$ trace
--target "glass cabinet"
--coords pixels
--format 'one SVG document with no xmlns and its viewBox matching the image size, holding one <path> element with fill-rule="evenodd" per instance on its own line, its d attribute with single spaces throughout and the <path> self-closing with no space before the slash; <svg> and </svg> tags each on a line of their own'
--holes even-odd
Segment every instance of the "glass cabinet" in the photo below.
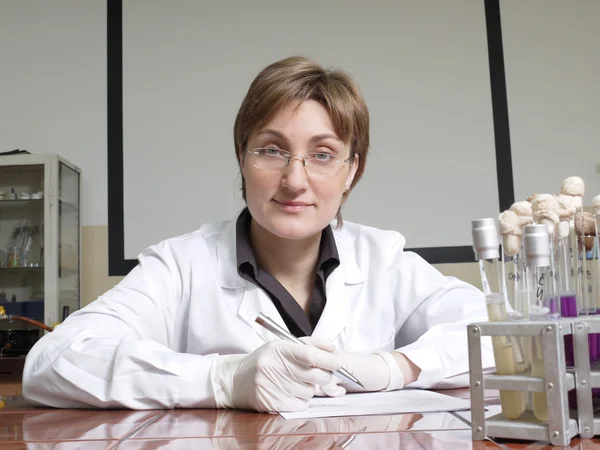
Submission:
<svg viewBox="0 0 600 450">
<path fill-rule="evenodd" d="M 0 155 L 0 305 L 10 314 L 24 316 L 54 326 L 80 307 L 81 291 L 80 255 L 81 251 L 81 170 L 58 155 Z M 4 349 L 4 356 L 12 356 L 25 353 L 41 335 L 41 330 L 24 322 L 0 321 L 0 350 Z"/>
</svg>

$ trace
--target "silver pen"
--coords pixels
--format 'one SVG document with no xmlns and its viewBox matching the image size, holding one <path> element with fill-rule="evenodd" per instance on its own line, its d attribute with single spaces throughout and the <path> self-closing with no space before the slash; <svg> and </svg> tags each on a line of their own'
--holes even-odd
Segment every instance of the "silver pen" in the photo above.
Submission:
<svg viewBox="0 0 600 450">
<path fill-rule="evenodd" d="M 260 312 L 256 319 L 256 322 L 280 338 L 286 340 L 304 345 L 309 345 L 304 342 L 293 335 L 279 325 L 271 319 Z M 352 382 L 356 384 L 364 389 L 364 385 L 360 381 L 344 368 L 331 372 L 334 375 Z"/>
</svg>

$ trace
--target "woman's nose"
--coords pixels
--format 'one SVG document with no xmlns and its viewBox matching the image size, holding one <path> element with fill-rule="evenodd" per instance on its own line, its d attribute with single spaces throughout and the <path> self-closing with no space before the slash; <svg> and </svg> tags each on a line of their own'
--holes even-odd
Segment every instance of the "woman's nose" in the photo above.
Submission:
<svg viewBox="0 0 600 450">
<path fill-rule="evenodd" d="M 308 185 L 308 175 L 305 167 L 304 158 L 298 155 L 293 155 L 284 170 L 282 180 L 282 185 L 293 191 L 298 191 L 306 189 Z"/>
</svg>

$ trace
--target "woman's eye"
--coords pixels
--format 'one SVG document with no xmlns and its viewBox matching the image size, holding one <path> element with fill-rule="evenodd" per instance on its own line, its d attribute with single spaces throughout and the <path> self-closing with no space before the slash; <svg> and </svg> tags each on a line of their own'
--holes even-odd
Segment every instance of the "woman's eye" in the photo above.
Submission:
<svg viewBox="0 0 600 450">
<path fill-rule="evenodd" d="M 332 155 L 328 153 L 327 153 L 319 152 L 321 153 L 316 153 L 314 154 L 314 158 L 319 161 L 328 161 L 332 159 Z"/>
<path fill-rule="evenodd" d="M 278 148 L 270 147 L 263 149 L 263 153 L 268 156 L 278 156 L 281 152 Z"/>
</svg>

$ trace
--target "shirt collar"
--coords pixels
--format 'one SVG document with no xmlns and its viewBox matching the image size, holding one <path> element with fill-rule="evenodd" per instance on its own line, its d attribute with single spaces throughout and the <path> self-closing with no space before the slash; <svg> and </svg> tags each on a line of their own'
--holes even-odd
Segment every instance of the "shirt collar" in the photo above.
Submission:
<svg viewBox="0 0 600 450">
<path fill-rule="evenodd" d="M 237 267 L 238 275 L 247 270 L 252 270 L 254 276 L 256 276 L 258 268 L 255 253 L 250 240 L 250 226 L 252 218 L 248 208 L 245 208 L 238 217 L 236 223 L 236 245 Z M 340 263 L 339 256 L 332 228 L 329 224 L 322 232 L 317 263 L 317 272 L 322 272 L 325 279 Z"/>
</svg>

